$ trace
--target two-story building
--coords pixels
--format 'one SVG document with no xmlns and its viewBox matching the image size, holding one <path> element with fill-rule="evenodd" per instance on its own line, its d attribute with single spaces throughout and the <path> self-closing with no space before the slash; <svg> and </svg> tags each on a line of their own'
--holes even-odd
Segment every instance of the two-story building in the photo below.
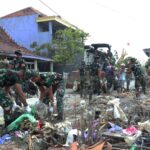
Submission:
<svg viewBox="0 0 150 150">
<path fill-rule="evenodd" d="M 23 9 L 7 15 L 0 18 L 0 27 L 5 30 L 5 31 L 13 40 L 15 42 L 19 45 L 29 50 L 33 51 L 35 49 L 30 47 L 33 43 L 37 43 L 37 45 L 41 45 L 45 43 L 51 43 L 54 35 L 57 30 L 64 29 L 68 27 L 74 28 L 75 29 L 76 27 L 61 18 L 62 17 L 56 16 L 48 16 L 31 7 L 30 7 Z M 43 65 L 43 63 L 39 63 L 39 66 L 40 70 L 45 71 L 47 71 L 46 68 L 47 65 Z M 46 67 L 44 70 L 44 66 Z"/>
</svg>

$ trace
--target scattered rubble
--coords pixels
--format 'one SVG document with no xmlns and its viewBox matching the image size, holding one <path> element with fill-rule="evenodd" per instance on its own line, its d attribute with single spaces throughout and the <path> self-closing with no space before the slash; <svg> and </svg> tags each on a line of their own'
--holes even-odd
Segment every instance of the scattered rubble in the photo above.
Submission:
<svg viewBox="0 0 150 150">
<path fill-rule="evenodd" d="M 135 99 L 132 92 L 127 93 L 106 95 L 95 96 L 91 102 L 87 99 L 81 99 L 78 94 L 75 93 L 69 94 L 65 96 L 64 113 L 64 121 L 59 122 L 55 117 L 55 115 L 51 114 L 45 110 L 43 110 L 47 108 L 43 105 L 41 105 L 42 109 L 36 106 L 34 111 L 38 109 L 38 114 L 23 114 L 20 116 L 6 128 L 2 127 L 1 128 L 0 149 L 5 150 L 5 149 L 14 150 L 28 149 L 31 150 L 63 150 L 70 149 L 71 143 L 74 143 L 73 139 L 73 135 L 77 136 L 78 149 L 83 150 L 102 150 L 105 146 L 105 149 L 110 150 L 119 149 L 117 150 L 129 149 L 133 150 L 138 149 L 150 149 L 150 122 L 149 118 L 150 114 L 150 99 L 146 98 L 149 96 L 140 99 L 139 101 Z M 35 116 L 38 115 L 39 117 Z"/>
</svg>

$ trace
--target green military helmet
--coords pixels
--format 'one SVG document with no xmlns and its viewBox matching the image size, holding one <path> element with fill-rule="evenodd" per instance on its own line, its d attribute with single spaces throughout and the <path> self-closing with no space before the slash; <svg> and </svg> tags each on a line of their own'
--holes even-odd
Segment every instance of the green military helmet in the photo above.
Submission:
<svg viewBox="0 0 150 150">
<path fill-rule="evenodd" d="M 26 70 L 25 73 L 25 78 L 28 79 L 33 78 L 31 77 L 39 76 L 39 72 L 34 70 Z"/>
<path fill-rule="evenodd" d="M 17 55 L 22 55 L 22 54 L 21 50 L 16 50 L 15 53 Z"/>
</svg>

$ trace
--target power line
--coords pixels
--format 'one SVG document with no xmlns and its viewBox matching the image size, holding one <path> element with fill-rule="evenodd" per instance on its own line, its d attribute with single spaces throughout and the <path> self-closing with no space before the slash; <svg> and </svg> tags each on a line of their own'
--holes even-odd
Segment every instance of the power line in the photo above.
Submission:
<svg viewBox="0 0 150 150">
<path fill-rule="evenodd" d="M 60 16 L 58 13 L 45 3 L 41 0 L 38 1 L 40 2 L 49 9 L 58 16 Z"/>
<path fill-rule="evenodd" d="M 141 22 L 146 21 L 141 19 L 140 19 L 134 16 L 128 15 L 128 14 L 121 11 L 115 9 L 102 4 L 100 4 L 100 3 L 95 1 L 95 4 L 100 6 L 101 7 L 113 12 L 124 16 L 130 18 Z"/>
<path fill-rule="evenodd" d="M 60 13 L 58 13 L 53 9 L 41 0 L 38 1 L 41 3 L 49 9 L 58 16 L 62 16 L 58 14 Z M 97 42 L 97 40 L 96 40 L 92 37 L 90 35 L 89 40 L 90 38 L 93 42 Z M 60 17 L 63 19 L 65 18 Z"/>
</svg>

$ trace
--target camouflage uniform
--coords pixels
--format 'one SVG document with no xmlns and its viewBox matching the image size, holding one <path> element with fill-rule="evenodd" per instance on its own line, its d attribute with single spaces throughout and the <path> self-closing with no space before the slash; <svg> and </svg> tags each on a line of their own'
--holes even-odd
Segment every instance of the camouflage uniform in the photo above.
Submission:
<svg viewBox="0 0 150 150">
<path fill-rule="evenodd" d="M 62 79 L 58 77 L 57 74 L 52 75 L 48 74 L 41 74 L 40 76 L 41 80 L 37 82 L 36 81 L 37 86 L 41 87 L 39 86 L 45 86 L 47 88 L 51 88 L 49 87 L 53 86 L 53 94 L 55 91 L 54 87 L 58 88 L 57 87 L 57 86 L 59 82 L 59 81 Z M 47 93 L 42 101 L 46 104 L 49 105 L 49 97 Z"/>
<path fill-rule="evenodd" d="M 111 64 L 109 64 L 106 69 L 106 74 L 107 84 L 107 88 L 109 91 L 114 84 L 115 79 L 114 68 Z"/>
<path fill-rule="evenodd" d="M 63 112 L 64 102 L 63 104 L 64 101 L 63 96 L 64 98 L 65 91 L 64 84 L 64 80 L 63 80 L 59 83 L 58 87 L 59 86 L 56 92 L 57 105 L 58 119 L 63 120 Z"/>
<path fill-rule="evenodd" d="M 9 63 L 12 65 L 12 69 L 17 70 L 18 71 L 26 68 L 26 64 L 24 60 L 25 59 L 20 58 L 16 58 L 18 59 L 15 59 Z"/>
<path fill-rule="evenodd" d="M 139 95 L 140 89 L 139 89 L 141 85 L 143 93 L 145 94 L 146 92 L 146 83 L 144 73 L 142 70 L 140 65 L 138 64 L 132 64 L 131 67 L 131 69 L 134 75 L 135 79 L 135 88 L 137 93 L 136 93 L 138 97 Z"/>
<path fill-rule="evenodd" d="M 90 98 L 88 99 L 92 99 L 92 97 L 91 97 L 93 93 L 95 93 L 99 95 L 100 93 L 101 83 L 100 85 L 99 72 L 100 67 L 99 63 L 95 62 L 97 61 L 95 59 L 94 61 L 90 66 L 90 72 L 91 80 L 90 93 L 89 91 L 90 95 Z"/>
<path fill-rule="evenodd" d="M 15 53 L 15 54 L 17 57 L 9 63 L 14 67 L 11 68 L 18 71 L 24 69 L 22 70 L 26 69 L 26 64 L 23 58 L 22 59 L 22 54 L 20 50 L 16 50 Z"/>
<path fill-rule="evenodd" d="M 0 69 L 0 75 L 1 73 L 0 78 L 1 86 L 0 84 L 1 87 L 8 86 L 12 86 L 17 83 L 20 83 L 21 85 L 22 81 L 17 72 L 12 70 L 6 69 Z"/>
<path fill-rule="evenodd" d="M 86 67 L 84 62 L 83 61 L 79 69 L 80 75 L 80 95 L 81 99 L 83 95 L 83 91 L 85 90 L 85 67 Z"/>
<path fill-rule="evenodd" d="M 17 83 L 22 84 L 22 80 L 21 79 L 17 73 L 17 72 L 11 70 L 7 70 L 6 73 L 5 72 L 2 76 L 1 74 L 1 82 L 4 84 L 0 86 L 6 87 L 9 87 L 15 85 Z M 21 107 L 21 102 L 18 100 L 19 101 L 16 100 L 17 105 L 20 105 Z"/>
<path fill-rule="evenodd" d="M 12 116 L 11 118 L 12 111 L 13 103 L 9 97 L 7 96 L 6 95 L 6 94 L 3 89 L 0 89 L 0 106 L 3 108 L 4 114 L 5 125 L 8 125 L 12 120 Z"/>
<path fill-rule="evenodd" d="M 22 54 L 20 50 L 16 50 L 15 53 L 17 56 L 20 56 L 18 57 L 17 57 L 9 63 L 12 65 L 12 69 L 18 71 L 27 69 L 26 68 L 26 64 L 23 58 L 22 59 Z M 15 95 L 15 100 L 17 104 L 17 105 L 21 106 L 22 105 L 19 99 L 19 97 L 17 93 L 15 93 L 16 97 Z"/>
</svg>

